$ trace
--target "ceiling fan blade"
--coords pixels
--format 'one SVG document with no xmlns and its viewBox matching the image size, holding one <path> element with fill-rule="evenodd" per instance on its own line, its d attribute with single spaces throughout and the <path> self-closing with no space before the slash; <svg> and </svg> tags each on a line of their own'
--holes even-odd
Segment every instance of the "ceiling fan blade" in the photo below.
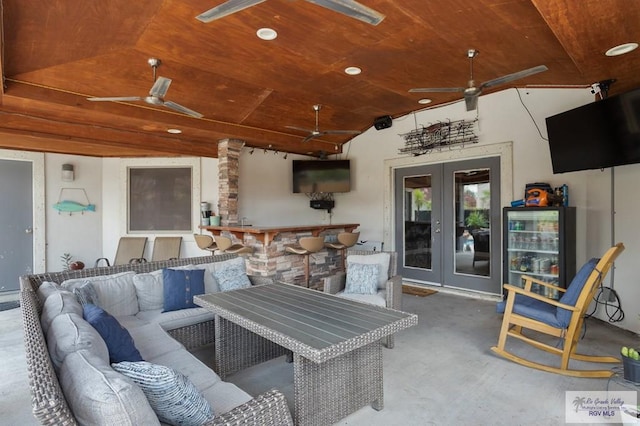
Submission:
<svg viewBox="0 0 640 426">
<path fill-rule="evenodd" d="M 97 102 L 104 101 L 122 102 L 129 101 L 138 101 L 142 99 L 141 97 L 89 97 L 91 98 L 87 98 L 87 100 L 92 101 L 99 101 Z"/>
<path fill-rule="evenodd" d="M 464 92 L 465 88 L 461 87 L 452 87 L 448 88 L 413 88 L 409 90 L 409 92 L 414 93 L 424 93 L 429 92 L 433 93 L 440 92 Z"/>
<path fill-rule="evenodd" d="M 360 134 L 363 132 L 356 130 L 328 130 L 321 132 L 324 134 L 337 134 L 335 135 L 344 134 L 353 134 L 355 135 Z"/>
<path fill-rule="evenodd" d="M 478 109 L 477 108 L 479 93 L 478 94 L 470 95 L 465 95 L 464 100 L 465 98 L 466 110 L 468 111 L 472 111 L 476 109 Z"/>
<path fill-rule="evenodd" d="M 302 143 L 305 143 L 309 141 L 322 135 L 322 133 L 313 133 L 305 137 L 302 141 Z"/>
<path fill-rule="evenodd" d="M 540 65 L 535 67 L 507 75 L 485 82 L 481 84 L 480 88 L 487 88 L 495 86 L 526 77 L 535 74 L 549 70 L 545 65 Z"/>
<path fill-rule="evenodd" d="M 303 131 L 307 133 L 313 133 L 314 131 L 315 130 L 304 128 L 303 128 L 295 126 L 287 126 L 285 127 L 291 129 L 296 130 Z"/>
<path fill-rule="evenodd" d="M 166 101 L 162 104 L 166 107 L 178 112 L 197 118 L 202 118 L 203 116 L 202 114 L 183 106 L 171 101 Z"/>
<path fill-rule="evenodd" d="M 229 0 L 195 17 L 201 22 L 208 23 L 221 18 L 242 10 L 263 2 L 267 0 Z"/>
<path fill-rule="evenodd" d="M 155 97 L 162 99 L 164 98 L 168 90 L 172 80 L 168 78 L 159 76 L 154 83 L 149 93 L 150 96 Z"/>
<path fill-rule="evenodd" d="M 385 15 L 378 12 L 353 0 L 306 0 L 306 1 L 337 12 L 359 20 L 372 25 L 378 25 L 385 17 Z"/>
</svg>

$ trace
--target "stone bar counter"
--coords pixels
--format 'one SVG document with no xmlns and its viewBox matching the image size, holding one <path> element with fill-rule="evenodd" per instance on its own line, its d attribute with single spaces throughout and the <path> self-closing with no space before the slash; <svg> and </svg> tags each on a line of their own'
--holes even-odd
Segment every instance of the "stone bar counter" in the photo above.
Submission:
<svg viewBox="0 0 640 426">
<path fill-rule="evenodd" d="M 316 236 L 326 236 L 327 240 L 335 239 L 339 232 L 352 232 L 360 224 L 319 224 L 317 225 L 268 226 L 244 225 L 199 226 L 201 229 L 216 235 L 224 235 L 232 238 L 234 242 L 240 242 L 253 248 L 253 253 L 247 256 L 247 269 L 249 273 L 267 276 L 275 276 L 275 280 L 304 285 L 304 271 L 303 256 L 288 253 L 284 250 L 286 245 L 296 243 L 301 237 Z M 322 278 L 333 274 L 342 268 L 340 252 L 333 249 L 325 249 L 310 255 L 310 287 L 319 288 L 322 284 Z"/>
</svg>

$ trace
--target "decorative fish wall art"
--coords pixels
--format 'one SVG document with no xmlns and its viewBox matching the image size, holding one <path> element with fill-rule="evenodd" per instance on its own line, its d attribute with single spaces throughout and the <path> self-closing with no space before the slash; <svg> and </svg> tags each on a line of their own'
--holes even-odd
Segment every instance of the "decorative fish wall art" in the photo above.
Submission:
<svg viewBox="0 0 640 426">
<path fill-rule="evenodd" d="M 86 191 L 82 188 L 61 188 L 58 199 L 58 202 L 53 205 L 53 208 L 59 212 L 59 214 L 63 212 L 71 214 L 80 212 L 78 213 L 84 214 L 85 211 L 90 211 L 95 212 L 96 208 L 95 204 L 91 204 L 86 193 Z M 82 191 L 86 200 L 86 204 L 81 203 L 76 201 L 68 200 L 62 200 L 63 192 L 66 191 L 75 191 Z"/>
<path fill-rule="evenodd" d="M 82 204 L 74 201 L 66 200 L 56 203 L 52 207 L 60 212 L 67 212 L 70 214 L 79 212 L 83 213 L 85 211 L 91 211 L 95 212 L 95 204 Z"/>
</svg>

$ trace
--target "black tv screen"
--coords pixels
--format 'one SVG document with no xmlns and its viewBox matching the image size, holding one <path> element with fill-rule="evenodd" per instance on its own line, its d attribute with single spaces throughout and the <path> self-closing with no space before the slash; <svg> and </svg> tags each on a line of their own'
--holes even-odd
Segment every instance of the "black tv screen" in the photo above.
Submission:
<svg viewBox="0 0 640 426">
<path fill-rule="evenodd" d="M 337 193 L 350 191 L 350 160 L 293 160 L 293 193 Z"/>
<path fill-rule="evenodd" d="M 553 173 L 559 173 L 592 169 L 599 169 L 640 162 L 640 88 L 636 90 L 607 98 L 546 118 Z"/>
</svg>

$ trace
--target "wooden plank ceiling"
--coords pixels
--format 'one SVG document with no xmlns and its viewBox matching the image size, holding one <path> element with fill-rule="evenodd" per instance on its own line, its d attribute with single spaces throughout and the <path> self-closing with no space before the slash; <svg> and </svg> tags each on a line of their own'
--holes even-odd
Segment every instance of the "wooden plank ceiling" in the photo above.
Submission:
<svg viewBox="0 0 640 426">
<path fill-rule="evenodd" d="M 302 143 L 307 132 L 287 128 L 293 126 L 312 130 L 315 126 L 313 104 L 322 104 L 319 130 L 342 129 L 366 131 L 377 116 L 397 117 L 422 108 L 417 99 L 428 97 L 437 105 L 461 99 L 461 93 L 408 93 L 411 87 L 465 87 L 469 78 L 468 48 L 481 51 L 473 64 L 476 84 L 544 63 L 550 70 L 483 92 L 487 93 L 512 87 L 587 85 L 615 77 L 610 95 L 640 87 L 640 49 L 624 56 L 606 57 L 603 52 L 617 44 L 640 41 L 640 6 L 629 0 L 360 0 L 387 17 L 376 27 L 302 0 L 269 0 L 210 23 L 199 22 L 195 16 L 219 4 L 222 0 L 107 0 L 95 1 L 53 0 L 48 1 L 2 0 L 2 33 L 0 67 L 4 80 L 0 101 L 0 147 L 95 156 L 163 156 L 174 155 L 217 156 L 217 140 L 235 137 L 254 147 L 301 154 L 337 153 L 354 135 L 327 135 Z M 157 74 L 173 79 L 165 98 L 204 114 L 198 119 L 140 101 L 120 102 L 89 102 L 86 97 L 146 96 L 153 83 L 153 72 L 147 61 L 152 56 L 162 61 Z M 256 37 L 256 29 L 270 27 L 279 32 L 276 40 L 264 41 Z M 343 71 L 349 66 L 361 67 L 362 74 L 350 77 Z M 172 127 L 183 131 L 176 136 L 166 132 Z"/>
</svg>

